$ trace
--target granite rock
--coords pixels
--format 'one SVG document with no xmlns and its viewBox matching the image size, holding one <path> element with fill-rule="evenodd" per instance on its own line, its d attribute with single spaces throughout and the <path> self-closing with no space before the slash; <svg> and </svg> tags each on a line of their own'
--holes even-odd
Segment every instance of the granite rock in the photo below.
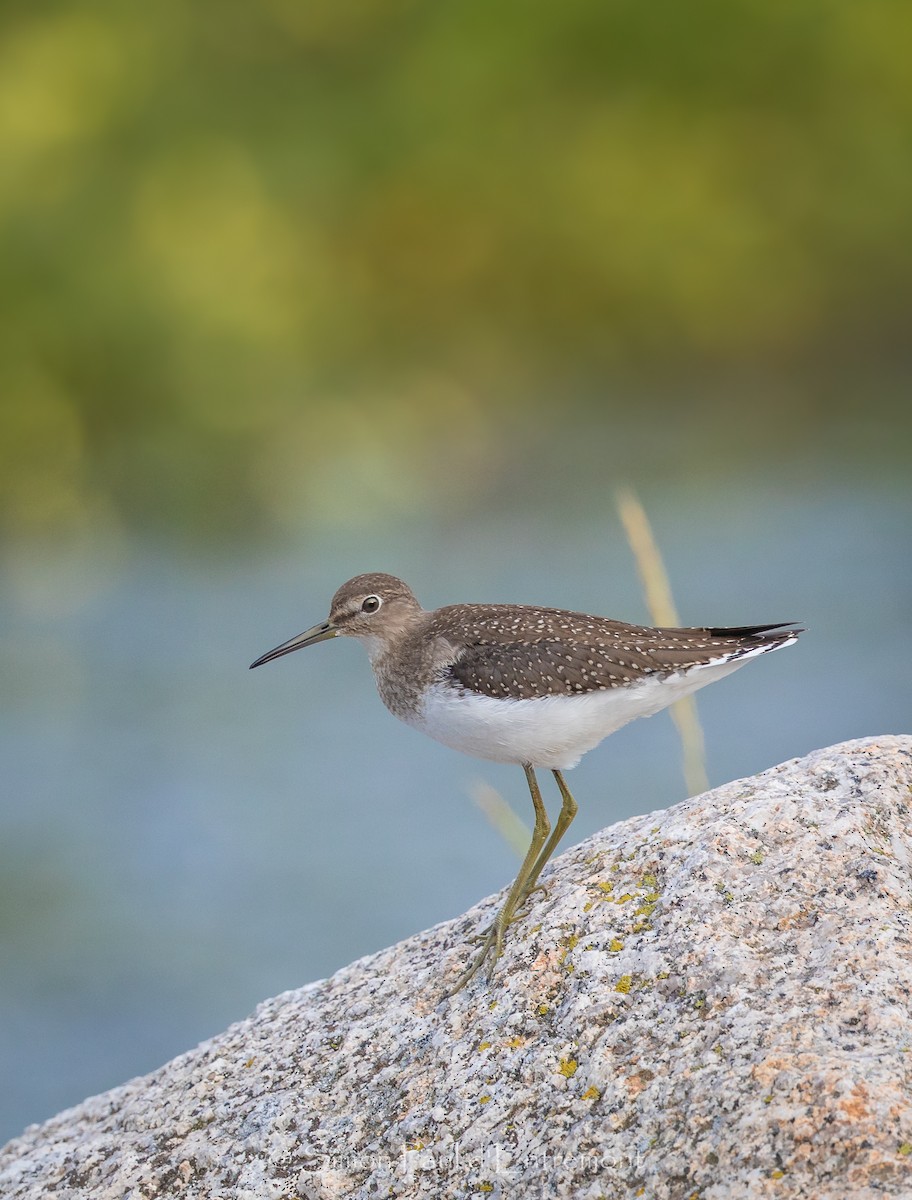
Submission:
<svg viewBox="0 0 912 1200">
<path fill-rule="evenodd" d="M 260 1006 L 252 1016 L 156 1071 L 30 1128 L 0 1151 L 0 1195 L 6 1200 L 116 1200 L 172 1196 L 218 1200 L 315 1200 L 326 1197 L 647 1197 L 651 1200 L 806 1197 L 815 1200 L 912 1197 L 912 830 L 912 737 L 888 736 L 844 743 L 717 789 L 661 812 L 621 822 L 565 852 L 544 875 L 548 890 L 514 931 L 491 987 L 478 978 L 452 999 L 444 994 L 467 960 L 466 938 L 494 916 L 496 896 L 460 917 Z"/>
</svg>

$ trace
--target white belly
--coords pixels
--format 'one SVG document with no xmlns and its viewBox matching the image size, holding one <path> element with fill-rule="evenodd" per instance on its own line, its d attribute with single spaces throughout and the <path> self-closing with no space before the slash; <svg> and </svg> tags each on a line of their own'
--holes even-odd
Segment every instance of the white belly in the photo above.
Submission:
<svg viewBox="0 0 912 1200">
<path fill-rule="evenodd" d="M 498 699 L 440 684 L 430 687 L 419 712 L 407 722 L 436 740 L 452 748 L 482 759 L 553 769 L 569 769 L 607 736 L 635 718 L 652 715 L 680 698 L 738 669 L 745 658 L 700 666 L 662 679 L 650 679 L 637 684 L 576 695 L 514 700 Z"/>
</svg>

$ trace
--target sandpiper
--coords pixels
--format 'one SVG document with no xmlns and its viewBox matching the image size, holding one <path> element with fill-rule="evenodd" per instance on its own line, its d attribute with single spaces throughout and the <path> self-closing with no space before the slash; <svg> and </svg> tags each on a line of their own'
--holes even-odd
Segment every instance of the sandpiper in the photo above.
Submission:
<svg viewBox="0 0 912 1200">
<path fill-rule="evenodd" d="M 525 859 L 492 925 L 477 937 L 482 946 L 450 990 L 459 991 L 489 959 L 488 978 L 502 952 L 506 931 L 538 885 L 539 876 L 578 810 L 562 774 L 608 735 L 635 718 L 652 715 L 682 697 L 738 669 L 746 660 L 794 643 L 801 631 L 791 623 L 723 628 L 650 628 L 554 608 L 507 604 L 455 604 L 426 612 L 404 581 L 385 573 L 368 573 L 349 580 L 333 595 L 328 618 L 257 659 L 250 668 L 338 635 L 356 637 L 366 646 L 381 699 L 395 716 L 446 745 L 476 757 L 523 766 L 534 807 L 534 831 Z M 534 769 L 551 769 L 563 802 L 552 830 Z"/>
</svg>

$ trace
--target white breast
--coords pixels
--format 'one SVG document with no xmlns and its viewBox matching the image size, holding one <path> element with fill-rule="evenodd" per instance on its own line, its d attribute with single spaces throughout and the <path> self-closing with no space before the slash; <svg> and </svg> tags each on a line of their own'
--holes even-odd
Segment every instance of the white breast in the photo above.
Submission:
<svg viewBox="0 0 912 1200">
<path fill-rule="evenodd" d="M 649 679 L 637 684 L 581 694 L 514 700 L 493 698 L 449 685 L 435 684 L 425 693 L 424 703 L 414 716 L 403 718 L 411 725 L 449 747 L 482 759 L 553 769 L 569 769 L 604 738 L 635 718 L 651 715 L 684 696 L 736 670 L 755 651 L 731 661 L 727 658 L 666 677 Z"/>
</svg>

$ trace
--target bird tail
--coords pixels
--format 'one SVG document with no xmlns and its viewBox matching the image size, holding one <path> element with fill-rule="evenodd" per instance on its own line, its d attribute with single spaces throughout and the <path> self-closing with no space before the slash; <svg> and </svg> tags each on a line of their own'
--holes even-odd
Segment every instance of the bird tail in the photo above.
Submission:
<svg viewBox="0 0 912 1200">
<path fill-rule="evenodd" d="M 705 631 L 714 638 L 729 638 L 748 641 L 758 644 L 773 644 L 792 639 L 805 632 L 804 628 L 797 627 L 793 621 L 785 623 L 751 626 L 710 628 Z"/>
</svg>

